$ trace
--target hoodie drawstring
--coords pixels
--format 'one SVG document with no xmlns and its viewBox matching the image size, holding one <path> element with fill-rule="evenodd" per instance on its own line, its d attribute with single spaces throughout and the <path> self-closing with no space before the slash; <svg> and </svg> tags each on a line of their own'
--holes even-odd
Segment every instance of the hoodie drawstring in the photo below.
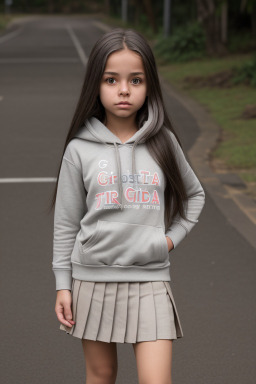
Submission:
<svg viewBox="0 0 256 384">
<path fill-rule="evenodd" d="M 118 170 L 118 180 L 119 196 L 119 200 L 121 196 L 121 203 L 119 203 L 121 210 L 123 209 L 122 200 L 123 193 L 123 189 L 121 179 L 121 165 L 120 156 L 117 143 L 115 142 L 114 142 L 116 158 Z"/>
<path fill-rule="evenodd" d="M 121 203 L 119 203 L 121 210 L 123 210 L 123 187 L 121 177 L 121 163 L 119 151 L 118 146 L 116 142 L 114 142 L 116 158 L 118 170 L 118 183 L 119 195 L 119 199 L 121 196 Z M 138 142 L 136 141 L 135 141 L 132 148 L 132 175 L 135 175 L 136 170 L 135 163 L 135 148 Z"/>
</svg>

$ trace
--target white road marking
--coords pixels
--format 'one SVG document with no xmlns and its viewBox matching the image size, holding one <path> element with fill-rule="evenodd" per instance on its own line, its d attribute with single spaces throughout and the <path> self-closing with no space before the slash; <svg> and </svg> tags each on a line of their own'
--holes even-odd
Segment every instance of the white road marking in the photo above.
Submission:
<svg viewBox="0 0 256 384">
<path fill-rule="evenodd" d="M 88 59 L 82 47 L 82 46 L 79 41 L 73 30 L 69 24 L 66 24 L 66 28 L 77 50 L 79 56 L 83 65 L 86 66 Z"/>
<path fill-rule="evenodd" d="M 113 29 L 107 25 L 102 23 L 98 21 L 93 21 L 93 25 L 94 25 L 100 29 L 105 32 L 107 32 Z"/>
<path fill-rule="evenodd" d="M 56 182 L 57 180 L 57 178 L 51 177 L 41 177 L 36 178 L 36 177 L 34 178 L 0 178 L 0 183 L 35 183 L 48 182 Z"/>
<path fill-rule="evenodd" d="M 7 59 L 0 59 L 0 64 L 9 63 L 30 63 L 28 62 L 34 63 L 47 62 L 51 63 L 58 62 L 78 62 L 78 59 L 68 58 L 57 59 L 39 58 L 32 58 L 28 59 L 24 58 L 15 59 L 11 59 L 5 58 Z M 0 183 L 26 183 L 57 182 L 57 177 L 39 177 L 37 178 L 0 178 Z M 67 23 L 66 28 L 77 50 L 80 59 L 85 67 L 86 66 L 88 59 L 81 45 L 72 28 Z M 17 30 L 16 33 L 17 35 Z"/>
<path fill-rule="evenodd" d="M 0 36 L 0 44 L 5 42 L 12 38 L 16 37 L 18 35 L 22 32 L 23 28 L 24 27 L 22 27 L 18 28 L 19 29 L 12 31 L 14 32 L 7 33 L 6 35 Z"/>
</svg>

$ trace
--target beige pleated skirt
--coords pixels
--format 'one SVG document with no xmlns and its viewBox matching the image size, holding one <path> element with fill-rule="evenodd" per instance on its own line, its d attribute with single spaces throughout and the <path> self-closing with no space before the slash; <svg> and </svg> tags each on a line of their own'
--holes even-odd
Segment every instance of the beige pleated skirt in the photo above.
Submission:
<svg viewBox="0 0 256 384">
<path fill-rule="evenodd" d="M 96 340 L 105 342 L 132 343 L 147 341 L 153 341 L 159 339 L 170 339 L 174 340 L 183 337 L 183 333 L 179 317 L 169 281 L 131 282 L 95 282 L 72 279 L 72 291 L 71 289 L 72 300 L 71 309 L 75 323 L 71 328 L 60 323 L 60 329 L 73 336 L 82 339 Z"/>
</svg>

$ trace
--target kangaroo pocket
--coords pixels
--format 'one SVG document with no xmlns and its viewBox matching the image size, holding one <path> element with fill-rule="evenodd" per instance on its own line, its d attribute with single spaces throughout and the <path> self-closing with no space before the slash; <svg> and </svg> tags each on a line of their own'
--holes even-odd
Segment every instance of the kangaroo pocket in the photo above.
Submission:
<svg viewBox="0 0 256 384">
<path fill-rule="evenodd" d="M 98 220 L 95 231 L 91 237 L 84 243 L 79 242 L 80 258 L 80 262 L 85 265 L 101 265 L 138 266 L 144 266 L 151 267 L 162 266 L 166 265 L 169 261 L 168 245 L 162 227 L 158 227 L 146 225 L 133 224 L 129 223 Z"/>
</svg>

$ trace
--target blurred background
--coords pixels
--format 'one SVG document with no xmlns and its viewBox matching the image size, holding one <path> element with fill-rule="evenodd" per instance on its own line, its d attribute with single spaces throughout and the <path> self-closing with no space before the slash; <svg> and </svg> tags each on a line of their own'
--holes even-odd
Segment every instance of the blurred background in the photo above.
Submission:
<svg viewBox="0 0 256 384">
<path fill-rule="evenodd" d="M 174 343 L 172 378 L 175 384 L 203 384 L 256 383 L 256 311 L 255 302 L 256 280 L 256 34 L 256 0 L 142 0 L 69 1 L 37 0 L 3 0 L 0 5 L 0 206 L 1 210 L 0 231 L 1 240 L 0 293 L 2 318 L 0 357 L 0 384 L 55 383 L 85 383 L 85 366 L 80 341 L 73 339 L 60 330 L 54 309 L 56 297 L 54 276 L 52 270 L 53 214 L 46 211 L 54 190 L 58 168 L 65 140 L 81 89 L 88 57 L 94 44 L 102 34 L 116 27 L 134 28 L 145 36 L 155 54 L 166 106 L 191 164 L 206 192 L 206 204 L 195 228 L 171 255 L 171 284 L 184 332 L 184 338 Z M 137 383 L 135 358 L 130 345 L 118 345 L 119 366 L 117 383 L 128 384 Z"/>
</svg>

